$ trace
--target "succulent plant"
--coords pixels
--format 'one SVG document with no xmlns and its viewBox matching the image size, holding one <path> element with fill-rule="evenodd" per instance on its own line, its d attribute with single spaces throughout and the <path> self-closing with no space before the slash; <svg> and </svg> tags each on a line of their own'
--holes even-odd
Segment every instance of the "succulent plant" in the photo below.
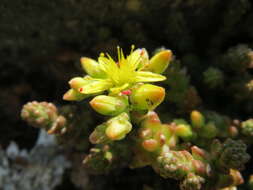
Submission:
<svg viewBox="0 0 253 190">
<path fill-rule="evenodd" d="M 70 101 L 79 101 L 90 98 L 90 105 L 94 111 L 104 116 L 107 120 L 96 126 L 84 125 L 79 124 L 86 118 L 79 118 L 77 123 L 73 121 L 78 117 L 78 112 L 57 110 L 52 104 L 43 102 L 42 103 L 34 102 L 25 105 L 21 113 L 22 118 L 34 126 L 43 128 L 50 134 L 55 134 L 63 145 L 68 143 L 63 140 L 69 140 L 74 133 L 73 139 L 78 139 L 78 141 L 72 141 L 72 147 L 77 147 L 80 142 L 89 142 L 95 146 L 85 155 L 83 163 L 86 169 L 92 174 L 101 174 L 105 173 L 109 175 L 111 171 L 126 167 L 135 168 L 141 168 L 149 165 L 157 174 L 166 179 L 180 180 L 179 189 L 184 190 L 209 190 L 226 188 L 232 189 L 244 182 L 240 172 L 251 157 L 246 151 L 247 145 L 253 142 L 248 140 L 252 133 L 252 118 L 243 122 L 234 120 L 228 116 L 209 110 L 204 107 L 197 108 L 201 102 L 196 88 L 191 85 L 185 70 L 181 69 L 177 62 L 173 62 L 172 67 L 168 72 L 164 72 L 172 60 L 172 51 L 163 48 L 150 58 L 147 51 L 143 48 L 134 50 L 133 45 L 130 54 L 125 56 L 122 49 L 118 47 L 117 52 L 118 58 L 116 62 L 109 54 L 101 53 L 97 61 L 86 57 L 81 58 L 81 66 L 87 74 L 83 77 L 74 77 L 69 81 L 70 89 L 64 94 L 63 99 Z M 167 124 L 162 122 L 155 110 L 165 99 L 166 93 L 171 93 L 170 98 L 175 97 L 176 108 L 182 109 L 184 114 L 177 118 L 178 112 L 168 108 L 173 113 L 169 115 Z M 211 67 L 204 72 L 204 83 L 214 90 L 219 89 L 225 82 L 223 72 L 218 69 Z M 163 81 L 165 85 L 172 86 L 171 91 L 152 83 Z M 80 146 L 77 150 L 82 151 L 87 150 L 87 146 Z M 230 51 L 227 59 L 232 56 Z M 169 79 L 171 73 L 173 79 Z M 180 79 L 178 85 L 176 79 Z M 86 126 L 89 130 L 83 130 Z M 169 82 L 165 81 L 168 77 Z M 161 74 L 165 73 L 166 77 Z"/>
</svg>

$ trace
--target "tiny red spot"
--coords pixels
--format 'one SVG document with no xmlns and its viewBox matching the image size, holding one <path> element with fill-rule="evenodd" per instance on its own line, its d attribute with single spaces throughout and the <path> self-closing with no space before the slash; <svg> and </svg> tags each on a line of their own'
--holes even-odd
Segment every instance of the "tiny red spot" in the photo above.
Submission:
<svg viewBox="0 0 253 190">
<path fill-rule="evenodd" d="M 130 90 L 127 90 L 120 92 L 125 95 L 129 95 L 133 92 Z"/>
<path fill-rule="evenodd" d="M 140 53 L 141 56 L 145 55 L 144 54 L 144 50 L 142 49 Z"/>
<path fill-rule="evenodd" d="M 83 92 L 83 88 L 80 88 L 79 91 L 82 92 Z"/>
</svg>

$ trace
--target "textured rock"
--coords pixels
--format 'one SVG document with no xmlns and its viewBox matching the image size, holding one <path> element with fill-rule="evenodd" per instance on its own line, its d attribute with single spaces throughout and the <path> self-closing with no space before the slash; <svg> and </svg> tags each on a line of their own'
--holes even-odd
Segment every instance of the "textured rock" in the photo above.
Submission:
<svg viewBox="0 0 253 190">
<path fill-rule="evenodd" d="M 52 138 L 48 136 L 45 132 L 41 131 L 37 143 L 33 149 L 29 151 L 25 150 L 26 149 L 21 150 L 15 142 L 11 142 L 5 151 L 0 148 L 0 186 L 5 190 L 19 190 L 23 189 L 28 190 L 32 190 L 36 189 L 41 190 L 51 190 L 62 182 L 62 177 L 65 169 L 70 167 L 70 164 L 60 152 L 60 150 L 54 142 Z"/>
</svg>

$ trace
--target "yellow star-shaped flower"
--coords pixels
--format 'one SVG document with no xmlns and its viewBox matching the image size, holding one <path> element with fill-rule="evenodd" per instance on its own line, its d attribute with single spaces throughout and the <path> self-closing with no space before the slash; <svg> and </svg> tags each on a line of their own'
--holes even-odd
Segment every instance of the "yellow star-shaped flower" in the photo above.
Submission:
<svg viewBox="0 0 253 190">
<path fill-rule="evenodd" d="M 132 87 L 133 86 L 138 83 L 155 82 L 162 81 L 166 79 L 166 77 L 159 74 L 165 70 L 168 64 L 171 59 L 172 54 L 170 50 L 165 50 L 160 53 L 159 56 L 156 55 L 149 60 L 147 51 L 143 48 L 144 49 L 136 49 L 134 52 L 134 47 L 133 45 L 130 54 L 126 58 L 121 48 L 117 47 L 118 53 L 118 61 L 116 61 L 108 54 L 101 53 L 98 59 L 98 62 L 92 59 L 84 57 L 85 58 L 81 58 L 81 62 L 82 66 L 88 75 L 84 77 L 76 77 L 70 80 L 69 84 L 70 84 L 71 89 L 62 97 L 66 100 L 80 100 L 86 97 L 91 95 L 103 93 L 104 91 L 108 91 L 109 94 L 117 94 Z"/>
</svg>

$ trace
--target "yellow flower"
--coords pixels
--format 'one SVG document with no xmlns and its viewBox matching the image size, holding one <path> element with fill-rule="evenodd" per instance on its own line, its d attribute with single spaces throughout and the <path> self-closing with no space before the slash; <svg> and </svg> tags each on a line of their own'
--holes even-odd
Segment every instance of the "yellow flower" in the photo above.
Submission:
<svg viewBox="0 0 253 190">
<path fill-rule="evenodd" d="M 122 91 L 126 90 L 130 88 L 137 83 L 154 82 L 162 81 L 166 79 L 166 77 L 157 73 L 152 72 L 146 69 L 149 64 L 151 64 L 149 60 L 148 55 L 145 49 L 136 49 L 134 52 L 134 46 L 132 46 L 130 54 L 131 55 L 125 56 L 121 48 L 117 47 L 118 59 L 117 62 L 108 54 L 101 53 L 98 59 L 98 62 L 92 59 L 84 57 L 85 58 L 81 58 L 81 63 L 83 68 L 88 75 L 84 77 L 76 77 L 69 81 L 71 89 L 78 93 L 84 98 L 91 94 L 100 94 L 105 91 L 108 91 L 110 95 L 118 94 Z M 167 57 L 165 62 L 169 63 L 171 56 L 171 51 L 170 54 L 166 53 Z M 72 100 L 76 98 L 72 98 L 64 96 L 64 99 L 68 100 Z M 78 100 L 83 99 L 78 96 Z M 163 54 L 163 60 L 164 58 L 164 52 Z"/>
</svg>

